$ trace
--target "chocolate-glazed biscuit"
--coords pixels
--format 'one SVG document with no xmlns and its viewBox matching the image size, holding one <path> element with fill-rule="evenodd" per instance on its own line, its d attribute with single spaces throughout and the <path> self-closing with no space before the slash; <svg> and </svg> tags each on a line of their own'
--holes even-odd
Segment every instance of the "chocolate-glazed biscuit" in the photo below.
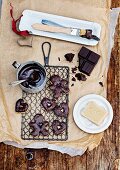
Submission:
<svg viewBox="0 0 120 170">
<path fill-rule="evenodd" d="M 69 108 L 67 103 L 61 103 L 60 105 L 55 107 L 53 111 L 54 111 L 55 115 L 59 116 L 60 117 L 65 117 L 66 118 L 68 116 Z"/>
<path fill-rule="evenodd" d="M 54 134 L 56 135 L 60 135 L 61 134 L 66 130 L 67 126 L 65 122 L 61 122 L 58 120 L 54 120 L 52 123 L 52 129 Z"/>
<path fill-rule="evenodd" d="M 18 112 L 23 112 L 27 111 L 28 107 L 28 104 L 26 102 L 25 103 L 23 99 L 19 99 L 16 103 L 15 107 L 15 111 Z"/>
<path fill-rule="evenodd" d="M 58 75 L 54 75 L 50 77 L 50 80 L 52 84 L 49 85 L 49 87 L 53 92 L 53 96 L 56 100 L 57 99 L 62 95 L 60 94 L 66 93 L 67 94 L 69 92 L 68 81 L 64 79 L 60 78 L 60 76 Z"/>
<path fill-rule="evenodd" d="M 50 80 L 54 86 L 59 86 L 61 81 L 61 77 L 58 75 L 54 75 L 50 77 Z"/>
<path fill-rule="evenodd" d="M 48 125 L 49 124 L 48 121 L 44 121 L 44 118 L 42 114 L 36 114 L 29 124 L 29 125 L 32 130 L 32 132 L 30 134 L 34 137 L 41 135 L 46 136 L 50 135 L 49 134 L 48 130 L 46 128 Z"/>
<path fill-rule="evenodd" d="M 64 79 L 62 79 L 61 82 L 62 91 L 67 94 L 69 92 L 68 81 Z"/>
<path fill-rule="evenodd" d="M 50 111 L 53 110 L 56 105 L 56 104 L 55 100 L 47 98 L 43 98 L 41 102 L 42 106 L 44 107 L 46 111 Z"/>
</svg>

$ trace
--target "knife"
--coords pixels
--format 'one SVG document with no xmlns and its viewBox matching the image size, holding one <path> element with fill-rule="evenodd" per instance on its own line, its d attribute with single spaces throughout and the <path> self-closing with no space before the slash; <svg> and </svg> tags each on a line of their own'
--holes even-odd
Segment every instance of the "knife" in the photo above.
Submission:
<svg viewBox="0 0 120 170">
<path fill-rule="evenodd" d="M 88 29 L 84 30 L 86 29 L 71 28 L 67 27 L 65 27 L 57 23 L 47 20 L 42 20 L 42 22 L 41 23 L 43 24 L 38 23 L 33 24 L 32 27 L 33 29 L 47 32 L 58 33 L 68 34 L 71 35 L 78 36 L 89 39 L 93 39 L 98 41 L 100 40 L 97 36 L 93 35 L 92 34 L 92 30 Z"/>
</svg>

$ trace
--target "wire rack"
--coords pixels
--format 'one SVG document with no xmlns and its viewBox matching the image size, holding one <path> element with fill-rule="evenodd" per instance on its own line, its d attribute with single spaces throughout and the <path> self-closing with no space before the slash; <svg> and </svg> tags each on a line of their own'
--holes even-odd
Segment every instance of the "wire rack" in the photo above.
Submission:
<svg viewBox="0 0 120 170">
<path fill-rule="evenodd" d="M 69 81 L 69 67 L 61 66 L 46 66 L 45 69 L 46 69 L 47 77 L 48 78 L 44 89 L 38 93 L 31 94 L 23 91 L 23 99 L 28 103 L 29 107 L 26 113 L 22 114 L 21 129 L 21 138 L 25 140 L 51 140 L 51 141 L 55 140 L 59 141 L 64 141 L 68 139 L 68 118 L 60 117 L 56 116 L 53 112 L 54 111 L 47 112 L 43 107 L 41 104 L 41 100 L 45 97 L 52 99 L 53 94 L 49 87 L 48 87 L 50 83 L 49 78 L 53 75 L 55 74 L 60 76 L 60 77 Z M 44 116 L 44 120 L 49 122 L 48 131 L 49 129 L 49 136 L 46 136 L 40 135 L 36 137 L 34 137 L 31 135 L 30 134 L 32 130 L 29 125 L 29 122 L 33 119 L 36 114 L 41 114 Z M 67 126 L 66 130 L 61 134 L 57 136 L 53 133 L 51 125 L 52 125 L 53 120 L 58 120 L 61 122 L 65 122 Z M 68 94 L 63 94 L 65 95 L 60 96 L 57 102 L 59 104 L 63 102 L 69 103 L 68 102 Z"/>
</svg>

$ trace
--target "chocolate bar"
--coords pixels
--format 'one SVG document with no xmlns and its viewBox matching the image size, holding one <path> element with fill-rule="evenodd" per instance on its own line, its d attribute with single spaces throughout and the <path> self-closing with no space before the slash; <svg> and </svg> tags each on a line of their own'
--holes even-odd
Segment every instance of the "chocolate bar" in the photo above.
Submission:
<svg viewBox="0 0 120 170">
<path fill-rule="evenodd" d="M 82 47 L 78 54 L 79 60 L 79 68 L 78 66 L 79 71 L 89 76 L 90 76 L 90 75 L 98 61 L 100 57 L 100 55 L 92 51 L 85 47 Z"/>
</svg>

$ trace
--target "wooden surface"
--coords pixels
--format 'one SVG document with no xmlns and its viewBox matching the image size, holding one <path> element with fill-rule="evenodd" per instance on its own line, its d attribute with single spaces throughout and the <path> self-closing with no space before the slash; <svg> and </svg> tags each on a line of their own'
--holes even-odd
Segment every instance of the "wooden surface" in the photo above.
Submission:
<svg viewBox="0 0 120 170">
<path fill-rule="evenodd" d="M 97 148 L 90 152 L 87 151 L 83 156 L 77 156 L 72 158 L 66 154 L 62 154 L 58 152 L 54 151 L 50 151 L 46 149 L 36 150 L 32 150 L 32 151 L 34 155 L 34 159 L 30 161 L 26 160 L 25 156 L 26 152 L 26 150 L 18 149 L 14 147 L 5 145 L 2 142 L 0 145 L 0 170 L 35 170 L 119 170 L 120 168 L 120 134 L 120 115 L 119 117 L 120 111 L 120 86 L 119 88 L 120 80 L 120 26 L 120 16 L 119 18 L 119 24 L 116 29 L 115 41 L 115 45 L 111 55 L 110 68 L 109 66 L 108 77 L 108 99 L 112 105 L 114 110 L 114 118 L 112 124 L 108 130 L 104 133 L 104 136 L 100 144 Z M 113 0 L 112 5 L 112 7 L 120 7 L 120 0 Z"/>
</svg>

